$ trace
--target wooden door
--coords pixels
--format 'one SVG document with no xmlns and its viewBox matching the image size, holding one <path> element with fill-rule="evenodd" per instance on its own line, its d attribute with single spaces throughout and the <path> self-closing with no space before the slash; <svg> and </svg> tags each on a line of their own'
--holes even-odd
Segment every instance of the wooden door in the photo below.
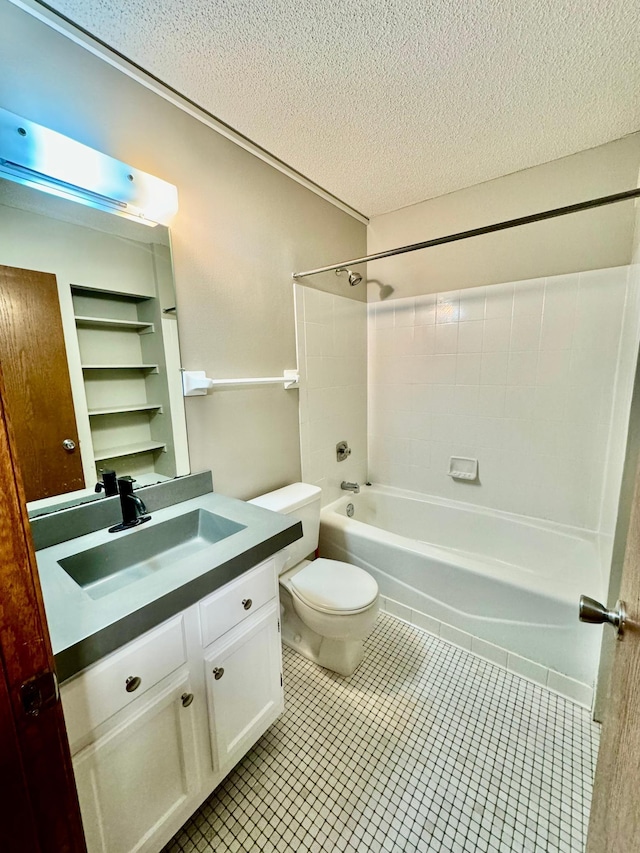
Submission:
<svg viewBox="0 0 640 853">
<path fill-rule="evenodd" d="M 7 407 L 10 413 L 27 501 L 53 496 L 85 488 L 61 319 L 56 278 L 53 274 L 0 266 L 0 361 L 4 376 Z M 68 451 L 62 446 L 65 439 L 73 440 L 76 450 Z"/>
<path fill-rule="evenodd" d="M 44 704 L 37 715 L 27 713 L 23 701 L 26 693 L 22 686 L 28 682 L 43 689 L 52 684 L 53 661 L 23 493 L 8 425 L 0 370 L 0 849 L 5 853 L 83 853 L 85 847 L 61 705 L 53 693 L 50 701 Z M 31 691 L 32 700 L 38 695 Z"/>
<path fill-rule="evenodd" d="M 609 701 L 606 708 L 596 774 L 586 853 L 607 853 L 615 851 L 640 851 L 640 791 L 638 786 L 640 761 L 640 467 L 637 473 L 627 541 L 620 596 L 626 604 L 628 620 L 623 639 L 616 644 Z"/>
</svg>

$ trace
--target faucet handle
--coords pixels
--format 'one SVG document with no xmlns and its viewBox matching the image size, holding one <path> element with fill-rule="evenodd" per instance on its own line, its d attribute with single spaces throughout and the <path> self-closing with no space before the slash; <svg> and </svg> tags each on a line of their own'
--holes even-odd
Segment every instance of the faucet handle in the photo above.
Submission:
<svg viewBox="0 0 640 853">
<path fill-rule="evenodd" d="M 95 485 L 95 492 L 99 493 L 104 490 L 106 497 L 116 496 L 118 494 L 117 475 L 114 469 L 101 469 L 100 472 L 102 479 Z"/>
<path fill-rule="evenodd" d="M 133 484 L 136 482 L 135 479 L 128 475 L 124 475 L 117 478 L 117 482 L 118 490 L 121 494 L 131 494 L 133 490 Z"/>
</svg>

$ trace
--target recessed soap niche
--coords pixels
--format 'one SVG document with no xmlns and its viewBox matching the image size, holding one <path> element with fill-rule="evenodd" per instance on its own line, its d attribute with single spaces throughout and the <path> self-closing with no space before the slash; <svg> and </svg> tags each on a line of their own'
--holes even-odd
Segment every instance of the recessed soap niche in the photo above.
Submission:
<svg viewBox="0 0 640 853">
<path fill-rule="evenodd" d="M 470 482 L 478 482 L 478 461 L 476 458 L 462 457 L 450 457 L 448 475 L 455 480 Z"/>
<path fill-rule="evenodd" d="M 140 477 L 150 474 L 172 477 L 175 472 L 166 359 L 162 336 L 161 309 L 157 298 L 94 289 L 72 283 L 71 290 L 97 479 L 101 468 L 113 468 L 118 472 Z"/>
</svg>

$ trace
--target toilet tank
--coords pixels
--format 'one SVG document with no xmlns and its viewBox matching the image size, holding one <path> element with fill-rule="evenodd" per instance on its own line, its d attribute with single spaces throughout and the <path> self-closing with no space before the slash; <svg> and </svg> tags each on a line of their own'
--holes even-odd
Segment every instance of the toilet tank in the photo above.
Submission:
<svg viewBox="0 0 640 853">
<path fill-rule="evenodd" d="M 296 483 L 251 499 L 249 503 L 290 516 L 302 522 L 303 532 L 303 537 L 287 547 L 289 555 L 285 568 L 290 568 L 303 560 L 315 551 L 318 545 L 320 515 L 321 493 L 320 487 L 302 483 Z"/>
</svg>

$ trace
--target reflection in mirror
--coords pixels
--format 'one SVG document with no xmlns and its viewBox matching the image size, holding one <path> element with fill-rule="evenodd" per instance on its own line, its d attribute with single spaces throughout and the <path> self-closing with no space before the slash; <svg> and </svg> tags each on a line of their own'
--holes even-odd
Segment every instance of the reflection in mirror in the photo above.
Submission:
<svg viewBox="0 0 640 853">
<path fill-rule="evenodd" d="M 149 227 L 0 179 L 0 360 L 30 515 L 102 497 L 94 490 L 105 469 L 133 476 L 139 487 L 189 473 L 169 234 L 164 226 Z"/>
</svg>

